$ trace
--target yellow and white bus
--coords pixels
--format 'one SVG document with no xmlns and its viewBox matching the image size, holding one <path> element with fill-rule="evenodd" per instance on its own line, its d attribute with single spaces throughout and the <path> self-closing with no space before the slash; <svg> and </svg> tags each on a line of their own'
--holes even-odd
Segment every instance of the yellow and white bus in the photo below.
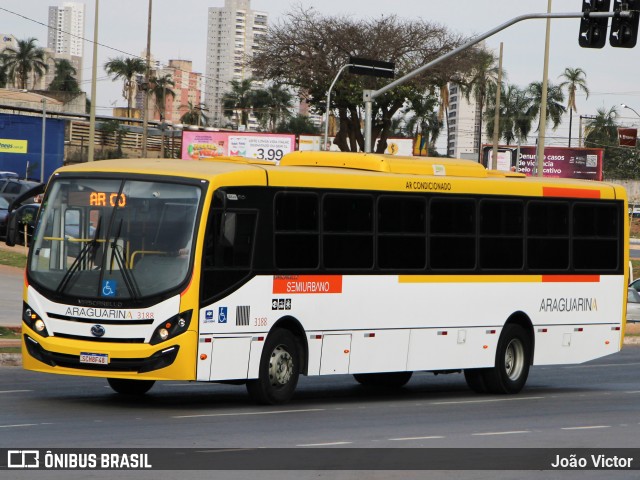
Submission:
<svg viewBox="0 0 640 480">
<path fill-rule="evenodd" d="M 290 401 L 300 375 L 352 374 L 363 385 L 393 387 L 404 385 L 414 371 L 463 372 L 468 385 L 477 392 L 516 393 L 524 387 L 531 365 L 576 364 L 617 352 L 622 346 L 625 323 L 628 247 L 627 201 L 624 189 L 609 183 L 527 177 L 517 174 L 492 172 L 473 162 L 453 159 L 397 157 L 376 154 L 297 152 L 284 156 L 279 165 L 236 158 L 196 161 L 153 159 L 104 161 L 60 168 L 50 179 L 31 247 L 25 279 L 23 321 L 23 364 L 26 370 L 106 378 L 117 393 L 143 394 L 158 380 L 246 383 L 249 394 L 259 402 L 275 404 Z"/>
</svg>

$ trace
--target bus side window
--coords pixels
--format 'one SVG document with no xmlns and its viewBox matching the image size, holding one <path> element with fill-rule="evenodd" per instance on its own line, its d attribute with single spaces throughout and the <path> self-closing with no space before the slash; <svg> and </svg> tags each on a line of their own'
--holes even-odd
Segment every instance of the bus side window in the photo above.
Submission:
<svg viewBox="0 0 640 480">
<path fill-rule="evenodd" d="M 203 254 L 202 287 L 202 300 L 208 300 L 238 283 L 250 273 L 253 255 L 257 214 L 253 212 L 225 212 L 215 209 L 209 216 Z M 230 231 L 225 233 L 225 229 L 233 229 L 233 236 Z"/>
</svg>

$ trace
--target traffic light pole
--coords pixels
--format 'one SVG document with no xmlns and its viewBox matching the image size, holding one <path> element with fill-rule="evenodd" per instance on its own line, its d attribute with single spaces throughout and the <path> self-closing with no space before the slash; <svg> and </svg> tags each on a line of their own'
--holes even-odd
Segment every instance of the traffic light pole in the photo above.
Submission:
<svg viewBox="0 0 640 480">
<path fill-rule="evenodd" d="M 548 13 L 526 14 L 516 17 L 474 38 L 457 48 L 411 72 L 381 88 L 377 90 L 363 90 L 363 100 L 365 108 L 365 153 L 371 153 L 372 113 L 372 102 L 378 97 L 390 90 L 405 83 L 409 80 L 419 75 L 429 69 L 453 57 L 459 53 L 509 27 L 524 20 L 537 19 L 587 18 L 609 18 L 613 17 L 632 18 L 632 11 L 623 11 L 619 12 L 593 12 L 587 13 L 581 12 L 559 13 Z"/>
</svg>

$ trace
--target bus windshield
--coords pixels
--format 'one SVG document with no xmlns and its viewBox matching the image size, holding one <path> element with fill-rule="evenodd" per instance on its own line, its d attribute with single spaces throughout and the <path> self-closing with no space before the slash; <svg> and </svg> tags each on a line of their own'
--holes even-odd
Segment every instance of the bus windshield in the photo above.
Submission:
<svg viewBox="0 0 640 480">
<path fill-rule="evenodd" d="M 78 298 L 101 298 L 107 300 L 139 300 L 174 289 L 184 282 L 189 271 L 192 244 L 201 192 L 199 186 L 132 179 L 74 178 L 58 178 L 50 184 L 33 242 L 32 252 L 28 266 L 29 277 L 32 282 L 60 295 Z"/>
</svg>

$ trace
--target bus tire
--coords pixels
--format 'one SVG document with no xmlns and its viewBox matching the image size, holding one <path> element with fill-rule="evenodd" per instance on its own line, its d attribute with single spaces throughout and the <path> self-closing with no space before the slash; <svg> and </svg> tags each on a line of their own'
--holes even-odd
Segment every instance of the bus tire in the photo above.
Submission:
<svg viewBox="0 0 640 480">
<path fill-rule="evenodd" d="M 275 329 L 267 338 L 262 352 L 257 379 L 248 380 L 246 384 L 247 390 L 251 398 L 258 403 L 275 405 L 288 403 L 293 395 L 298 382 L 300 370 L 300 354 L 297 341 L 292 333 L 285 329 Z"/>
<path fill-rule="evenodd" d="M 151 389 L 156 382 L 153 380 L 133 380 L 125 379 L 107 378 L 108 382 L 111 388 L 117 393 L 125 395 L 143 395 Z"/>
<path fill-rule="evenodd" d="M 487 393 L 487 387 L 484 379 L 485 369 L 465 369 L 464 374 L 465 380 L 469 388 L 473 391 L 477 393 Z"/>
<path fill-rule="evenodd" d="M 394 389 L 403 387 L 411 378 L 413 372 L 409 371 L 402 372 L 375 373 L 359 374 L 353 374 L 354 379 L 362 385 L 368 387 L 384 389 Z"/>
<path fill-rule="evenodd" d="M 532 355 L 532 343 L 530 337 L 522 326 L 515 324 L 507 324 L 503 330 L 497 346 L 495 367 L 484 371 L 483 378 L 489 393 L 504 394 L 511 394 L 518 393 L 524 386 L 528 376 Z"/>
</svg>

